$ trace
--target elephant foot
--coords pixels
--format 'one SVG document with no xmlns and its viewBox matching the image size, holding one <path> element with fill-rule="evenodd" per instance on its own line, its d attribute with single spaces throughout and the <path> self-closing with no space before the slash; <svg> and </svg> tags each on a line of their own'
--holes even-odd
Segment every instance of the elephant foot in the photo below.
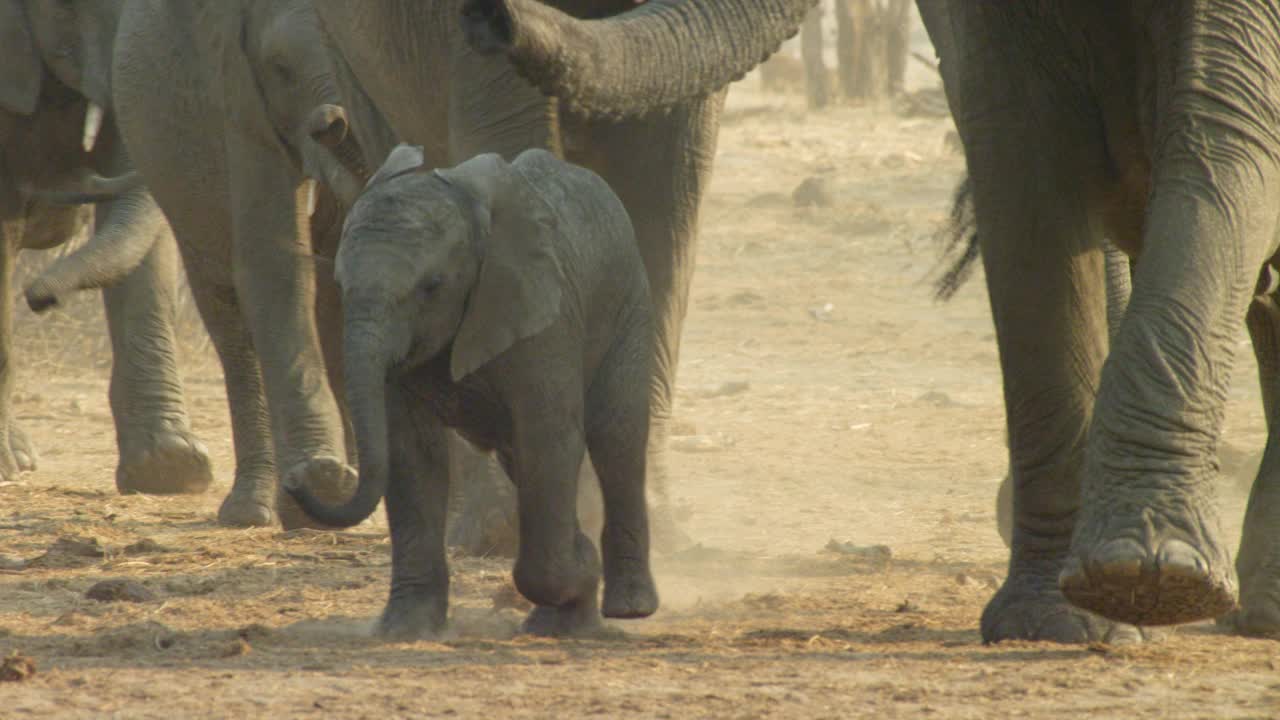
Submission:
<svg viewBox="0 0 1280 720">
<path fill-rule="evenodd" d="M 612 579 L 606 576 L 602 612 L 605 617 L 623 619 L 632 619 L 648 617 L 658 609 L 659 601 L 657 590 L 650 572 L 645 568 L 640 570 L 624 573 L 618 573 L 619 577 Z"/>
<path fill-rule="evenodd" d="M 0 481 L 13 481 L 22 473 L 33 471 L 37 469 L 38 459 L 34 446 L 24 432 L 18 427 L 11 425 L 8 431 L 9 440 L 7 444 L 0 443 Z"/>
<path fill-rule="evenodd" d="M 1218 522 L 1206 502 L 1194 505 L 1183 504 L 1172 512 L 1167 507 L 1157 511 L 1154 504 L 1141 506 L 1121 505 L 1080 515 L 1070 553 L 1059 577 L 1059 587 L 1073 604 L 1116 621 L 1139 625 L 1171 625 L 1218 617 L 1236 607 L 1236 582 L 1234 569 L 1217 537 Z"/>
<path fill-rule="evenodd" d="M 519 633 L 543 637 L 600 637 L 616 634 L 604 625 L 595 601 L 583 601 L 560 606 L 535 606 L 520 625 Z"/>
<path fill-rule="evenodd" d="M 151 436 L 146 444 L 140 444 L 122 452 L 116 473 L 116 487 L 121 494 L 141 493 L 146 494 L 196 494 L 205 492 L 211 485 L 213 478 L 211 461 L 207 447 L 191 434 L 183 431 L 168 431 Z"/>
<path fill-rule="evenodd" d="M 356 471 L 340 459 L 330 456 L 318 456 L 297 464 L 288 470 L 282 479 L 281 486 L 306 487 L 319 499 L 328 504 L 335 505 L 345 502 L 354 494 L 358 481 Z M 277 509 L 283 528 L 287 530 L 302 528 L 326 529 L 326 527 L 309 517 L 286 492 L 280 490 L 277 495 Z"/>
<path fill-rule="evenodd" d="M 447 620 L 447 593 L 442 595 L 438 593 L 426 594 L 422 593 L 402 594 L 393 593 L 375 628 L 375 635 L 384 640 L 396 642 L 407 642 L 438 639 L 444 631 Z"/>
<path fill-rule="evenodd" d="M 269 496 L 264 497 L 262 492 L 256 492 L 251 488 L 244 490 L 238 482 L 221 504 L 218 514 L 218 524 L 229 527 L 268 527 L 274 525 L 276 518 L 274 508 Z"/>
<path fill-rule="evenodd" d="M 1131 625 L 1114 623 L 1072 606 L 1048 577 L 1011 574 L 985 608 L 981 620 L 981 632 L 984 643 L 996 643 L 1007 640 L 1026 640 L 1078 644 L 1100 641 L 1115 644 L 1140 642 L 1144 639 L 1139 629 Z"/>
<path fill-rule="evenodd" d="M 38 466 L 38 456 L 34 445 L 24 431 L 12 424 L 9 431 L 9 448 L 13 461 L 13 465 L 18 473 L 35 471 Z"/>
</svg>

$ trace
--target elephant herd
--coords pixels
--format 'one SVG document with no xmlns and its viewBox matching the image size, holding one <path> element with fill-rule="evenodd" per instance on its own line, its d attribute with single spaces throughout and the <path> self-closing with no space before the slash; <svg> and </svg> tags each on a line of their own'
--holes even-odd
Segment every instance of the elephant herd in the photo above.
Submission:
<svg viewBox="0 0 1280 720">
<path fill-rule="evenodd" d="M 725 90 L 794 34 L 815 0 L 59 0 L 0 0 L 0 474 L 34 468 L 35 450 L 10 418 L 12 271 L 17 249 L 55 246 L 94 216 L 94 236 L 23 289 L 33 310 L 51 307 L 76 290 L 103 287 L 114 358 L 110 390 L 119 448 L 117 487 L 123 492 L 203 492 L 213 477 L 206 447 L 191 433 L 174 359 L 173 306 L 179 258 L 224 370 L 236 456 L 234 483 L 217 516 L 224 526 L 351 526 L 386 499 L 393 549 L 392 589 L 379 631 L 391 637 L 431 636 L 444 624 L 448 582 L 442 544 L 451 484 L 483 505 L 493 487 L 481 447 L 517 482 L 508 513 L 519 527 L 516 586 L 537 604 L 525 625 L 531 632 L 573 633 L 605 616 L 642 617 L 658 606 L 649 571 L 646 485 L 659 492 L 669 481 L 663 460 L 702 200 L 708 184 Z M 1140 628 L 1215 618 L 1245 635 L 1280 633 L 1280 470 L 1280 274 L 1280 1 L 1038 0 L 1013 4 L 918 0 L 969 167 L 954 234 L 963 241 L 950 281 L 980 257 L 985 269 L 1004 379 L 1012 495 L 1008 575 L 981 617 L 982 638 L 1075 642 L 1140 637 Z M 1250 499 L 1234 567 L 1212 500 L 1232 346 L 1243 316 L 1258 359 L 1270 438 Z M 600 557 L 572 511 L 580 469 L 597 475 L 605 507 Z"/>
</svg>

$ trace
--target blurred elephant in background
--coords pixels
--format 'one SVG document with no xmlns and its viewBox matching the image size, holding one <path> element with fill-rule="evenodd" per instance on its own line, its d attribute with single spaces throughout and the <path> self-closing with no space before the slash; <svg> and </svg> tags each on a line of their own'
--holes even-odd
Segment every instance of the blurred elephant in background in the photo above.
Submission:
<svg viewBox="0 0 1280 720">
<path fill-rule="evenodd" d="M 174 231 L 196 303 L 218 353 L 225 375 L 237 461 L 234 484 L 218 513 L 220 523 L 235 526 L 265 526 L 279 519 L 287 529 L 311 524 L 287 495 L 277 498 L 279 475 L 288 475 L 329 501 L 339 501 L 355 487 L 355 473 L 348 461 L 345 426 L 331 386 L 341 388 L 340 302 L 333 284 L 332 262 L 341 226 L 339 195 L 353 199 L 359 187 L 335 156 L 309 139 L 312 133 L 346 133 L 327 50 L 309 0 L 193 0 L 181 3 L 125 0 L 112 73 L 120 129 L 136 165 Z M 347 164 L 358 169 L 362 159 L 349 143 L 335 145 Z M 327 115 L 312 112 L 321 105 L 335 111 Z M 327 331 L 317 332 L 317 316 Z"/>
<path fill-rule="evenodd" d="M 681 332 L 693 273 L 699 208 L 711 173 L 725 85 L 750 70 L 796 31 L 813 1 L 753 0 L 739 3 L 613 0 L 567 0 L 557 3 L 388 0 L 314 0 L 335 54 L 335 63 L 352 130 L 370 158 L 383 159 L 399 141 L 424 146 L 428 165 L 444 168 L 486 151 L 511 159 L 527 148 L 544 148 L 601 175 L 620 197 L 633 221 L 655 307 L 655 344 L 649 465 L 650 484 L 659 501 L 651 513 L 656 544 L 675 533 L 669 509 L 663 506 L 667 487 L 664 454 L 672 408 Z M 513 516 L 514 501 L 505 513 L 482 513 L 494 485 L 479 479 L 460 484 L 475 496 L 461 505 L 478 510 L 459 520 L 454 539 L 490 537 L 481 519 Z M 668 42 L 667 33 L 698 42 Z"/>
<path fill-rule="evenodd" d="M 45 305 L 55 302 L 58 294 L 79 287 L 102 287 L 114 359 L 110 381 L 110 401 L 120 450 L 115 481 L 120 492 L 178 493 L 204 491 L 213 479 L 208 451 L 192 433 L 176 363 L 174 311 L 177 288 L 177 257 L 167 225 L 151 198 L 128 174 L 131 162 L 118 135 L 109 86 L 111 54 L 122 2 L 95 0 L 74 3 L 37 0 L 0 0 L 0 207 L 0 446 L 0 479 L 11 479 L 17 472 L 35 468 L 36 451 L 11 418 L 10 397 L 14 382 L 12 280 L 16 255 L 19 249 L 47 249 L 68 241 L 83 227 L 90 210 L 45 200 L 45 195 L 105 174 L 121 177 L 121 182 L 105 184 L 117 197 L 96 208 L 95 234 L 83 247 L 57 261 L 49 270 Z M 76 277 L 73 287 L 58 284 L 67 275 Z"/>
</svg>

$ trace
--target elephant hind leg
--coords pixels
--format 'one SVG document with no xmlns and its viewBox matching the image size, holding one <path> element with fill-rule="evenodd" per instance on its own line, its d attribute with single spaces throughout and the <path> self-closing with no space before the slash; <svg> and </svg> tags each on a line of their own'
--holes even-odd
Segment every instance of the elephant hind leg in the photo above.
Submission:
<svg viewBox="0 0 1280 720">
<path fill-rule="evenodd" d="M 588 406 L 587 445 L 598 479 L 603 501 L 605 521 L 601 537 L 604 579 L 604 597 L 602 611 L 606 618 L 646 618 L 658 609 L 658 595 L 649 564 L 650 538 L 645 492 L 646 476 L 646 450 L 649 420 L 648 389 L 643 382 L 644 364 L 618 364 L 608 362 L 616 358 L 644 358 L 643 352 L 625 351 L 612 352 L 607 359 L 602 373 L 593 384 Z"/>
<path fill-rule="evenodd" d="M 177 251 L 166 226 L 143 262 L 118 285 L 104 290 L 104 304 L 112 343 L 113 361 L 110 388 L 110 401 L 116 425 L 119 453 L 115 482 L 120 493 L 201 493 L 212 484 L 212 467 L 208 450 L 191 430 L 177 365 L 177 342 L 174 331 L 174 306 L 177 290 Z"/>
<path fill-rule="evenodd" d="M 1080 178 L 1100 177 L 1099 167 L 1085 159 L 1092 140 L 1085 134 L 1051 126 L 1047 119 L 1041 123 L 1011 123 L 1023 133 L 962 126 L 965 143 L 983 148 L 981 153 L 970 153 L 973 200 L 1001 359 L 1008 429 L 1013 498 L 1013 523 L 1008 577 L 984 610 L 980 629 L 985 642 L 1019 639 L 1078 642 L 1138 636 L 1133 628 L 1119 628 L 1070 604 L 1057 585 L 1066 558 L 1079 504 L 1087 432 L 1107 342 L 1103 255 L 1087 189 Z M 1046 148 L 1042 155 L 1027 157 L 1024 147 Z"/>
<path fill-rule="evenodd" d="M 240 314 L 240 308 L 233 290 L 210 277 L 201 263 L 187 262 L 188 278 L 196 303 L 222 365 L 231 419 L 236 465 L 233 486 L 218 511 L 218 522 L 224 526 L 241 527 L 271 526 L 275 521 L 276 473 L 265 398 L 252 344 Z"/>
</svg>

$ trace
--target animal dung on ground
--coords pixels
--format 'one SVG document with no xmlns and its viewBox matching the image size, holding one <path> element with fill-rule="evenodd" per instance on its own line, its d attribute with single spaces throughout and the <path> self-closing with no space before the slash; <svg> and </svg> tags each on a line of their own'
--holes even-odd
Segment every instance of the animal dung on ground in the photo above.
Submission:
<svg viewBox="0 0 1280 720">
<path fill-rule="evenodd" d="M 156 599 L 155 593 L 141 584 L 134 581 L 121 579 L 100 581 L 94 585 L 84 594 L 86 598 L 102 602 L 148 602 Z"/>
<path fill-rule="evenodd" d="M 19 682 L 27 680 L 36 673 L 36 665 L 34 660 L 14 650 L 0 662 L 0 682 Z"/>
</svg>

